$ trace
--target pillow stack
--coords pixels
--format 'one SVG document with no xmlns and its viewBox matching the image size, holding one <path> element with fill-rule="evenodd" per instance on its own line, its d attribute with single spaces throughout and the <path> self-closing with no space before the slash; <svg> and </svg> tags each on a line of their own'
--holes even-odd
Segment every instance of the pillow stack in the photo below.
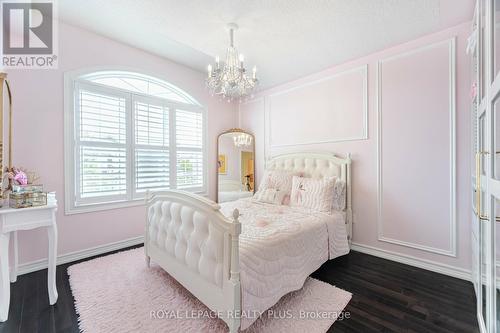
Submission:
<svg viewBox="0 0 500 333">
<path fill-rule="evenodd" d="M 294 207 L 301 207 L 310 209 L 315 211 L 329 213 L 333 210 L 342 211 L 346 208 L 346 182 L 335 177 L 327 177 L 318 179 L 301 177 L 303 173 L 280 170 L 266 170 L 258 190 L 253 197 L 254 201 L 279 205 L 285 204 Z"/>
</svg>

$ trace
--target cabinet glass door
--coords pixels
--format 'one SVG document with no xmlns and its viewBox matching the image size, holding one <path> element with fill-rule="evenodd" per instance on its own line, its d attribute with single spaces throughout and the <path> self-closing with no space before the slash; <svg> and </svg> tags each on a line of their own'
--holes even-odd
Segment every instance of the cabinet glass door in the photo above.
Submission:
<svg viewBox="0 0 500 333">
<path fill-rule="evenodd" d="M 472 42 L 469 46 L 468 51 L 471 57 L 471 66 L 470 70 L 471 84 L 471 122 L 472 126 L 471 151 L 471 171 L 472 206 L 476 208 L 476 171 L 477 161 L 476 157 L 479 151 L 478 128 L 478 111 L 480 99 L 479 84 L 479 64 L 480 60 L 479 55 L 479 2 L 476 6 L 472 23 L 472 31 L 471 38 Z M 479 278 L 480 257 L 479 242 L 480 233 L 479 223 L 479 219 L 475 210 L 473 210 L 471 216 L 471 227 L 472 233 L 471 237 L 472 265 L 472 279 L 475 292 L 479 300 L 479 287 L 480 283 Z"/>
<path fill-rule="evenodd" d="M 476 48 L 472 51 L 471 90 L 473 91 L 471 103 L 472 137 L 472 186 L 473 190 L 472 201 L 473 208 L 471 225 L 472 257 L 472 276 L 477 302 L 477 314 L 479 326 L 482 332 L 486 332 L 489 318 L 487 307 L 488 302 L 487 259 L 487 248 L 486 244 L 487 236 L 487 228 L 482 218 L 482 213 L 484 198 L 486 194 L 485 181 L 485 155 L 487 139 L 486 135 L 487 123 L 486 100 L 487 81 L 485 76 L 487 63 L 486 48 L 486 35 L 487 31 L 486 12 L 487 0 L 479 0 L 476 4 L 472 33 L 476 40 Z"/>
<path fill-rule="evenodd" d="M 487 332 L 488 323 L 490 319 L 488 295 L 490 294 L 491 284 L 488 273 L 491 267 L 490 260 L 491 255 L 489 250 L 490 246 L 489 238 L 490 232 L 490 223 L 486 218 L 485 207 L 487 192 L 487 176 L 488 172 L 487 163 L 488 158 L 487 149 L 487 111 L 485 109 L 478 111 L 477 124 L 477 151 L 475 155 L 475 180 L 473 220 L 473 232 L 472 239 L 477 250 L 477 262 L 472 265 L 476 271 L 472 274 L 476 276 L 476 288 L 478 321 L 482 331 Z"/>
<path fill-rule="evenodd" d="M 471 96 L 472 136 L 472 143 L 474 159 L 472 180 L 473 188 L 472 240 L 472 276 L 477 299 L 477 314 L 480 330 L 489 333 L 500 332 L 500 264 L 500 0 L 479 0 L 476 4 L 472 39 L 477 41 L 475 48 L 472 54 Z"/>
<path fill-rule="evenodd" d="M 491 259 L 492 267 L 491 271 L 492 275 L 492 283 L 491 298 L 492 302 L 491 311 L 491 332 L 500 332 L 500 282 L 500 242 L 500 86 L 500 15 L 500 0 L 492 0 L 491 30 L 492 34 L 490 40 L 492 44 L 491 51 L 491 85 L 489 89 L 489 96 L 492 101 L 491 106 L 491 135 L 492 147 L 491 162 L 492 174 L 488 184 L 488 189 L 490 196 L 490 214 L 491 218 L 489 220 L 492 225 L 492 255 Z"/>
</svg>

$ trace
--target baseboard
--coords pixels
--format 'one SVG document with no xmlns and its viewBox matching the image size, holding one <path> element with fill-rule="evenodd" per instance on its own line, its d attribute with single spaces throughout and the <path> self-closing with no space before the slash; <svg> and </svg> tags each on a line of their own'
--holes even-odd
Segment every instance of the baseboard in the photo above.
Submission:
<svg viewBox="0 0 500 333">
<path fill-rule="evenodd" d="M 57 258 L 57 265 L 63 264 L 83 259 L 102 254 L 141 244 L 145 241 L 143 236 L 138 237 L 132 238 L 121 241 L 106 244 L 82 250 L 60 255 Z M 20 264 L 18 268 L 18 275 L 21 275 L 48 268 L 47 258 L 35 261 Z"/>
<path fill-rule="evenodd" d="M 471 281 L 472 279 L 471 271 L 466 269 L 454 267 L 454 266 L 444 264 L 429 260 L 422 259 L 415 257 L 373 247 L 356 243 L 352 243 L 351 249 L 356 251 L 375 256 L 416 267 L 457 278 L 464 280 Z"/>
<path fill-rule="evenodd" d="M 352 243 L 351 248 L 352 250 L 379 257 L 409 265 L 461 279 L 471 281 L 471 272 L 468 270 L 447 265 L 394 252 L 356 243 Z M 141 236 L 99 246 L 69 253 L 57 256 L 57 265 L 63 264 L 118 250 L 132 246 L 138 245 L 144 243 L 144 237 Z M 48 268 L 47 258 L 19 265 L 18 275 L 21 275 Z"/>
</svg>

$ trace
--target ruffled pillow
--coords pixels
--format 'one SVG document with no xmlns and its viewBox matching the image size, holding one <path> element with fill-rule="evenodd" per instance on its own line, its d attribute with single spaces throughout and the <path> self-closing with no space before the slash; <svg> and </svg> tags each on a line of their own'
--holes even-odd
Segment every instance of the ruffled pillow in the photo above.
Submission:
<svg viewBox="0 0 500 333">
<path fill-rule="evenodd" d="M 292 189 L 290 201 L 290 206 L 308 208 L 320 212 L 331 212 L 334 193 L 335 177 L 331 177 L 320 179 L 306 178 L 294 176 L 292 182 Z"/>
</svg>

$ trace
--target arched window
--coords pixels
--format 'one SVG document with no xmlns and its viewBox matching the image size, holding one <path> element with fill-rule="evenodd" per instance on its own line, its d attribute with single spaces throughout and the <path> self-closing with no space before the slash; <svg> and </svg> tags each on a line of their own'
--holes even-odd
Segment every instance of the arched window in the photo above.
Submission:
<svg viewBox="0 0 500 333">
<path fill-rule="evenodd" d="M 65 133 L 67 142 L 66 154 L 66 206 L 68 212 L 93 209 L 98 205 L 106 208 L 119 205 L 124 206 L 143 198 L 147 190 L 156 191 L 175 188 L 199 192 L 206 192 L 205 137 L 205 116 L 202 107 L 194 98 L 184 91 L 158 78 L 134 72 L 120 71 L 99 71 L 79 75 L 67 74 L 65 79 L 67 96 Z"/>
<path fill-rule="evenodd" d="M 81 76 L 81 78 L 89 81 L 107 86 L 116 88 L 131 92 L 165 99 L 170 101 L 183 103 L 193 105 L 200 105 L 195 99 L 185 92 L 177 87 L 157 78 L 142 74 L 122 71 L 100 71 Z"/>
</svg>

